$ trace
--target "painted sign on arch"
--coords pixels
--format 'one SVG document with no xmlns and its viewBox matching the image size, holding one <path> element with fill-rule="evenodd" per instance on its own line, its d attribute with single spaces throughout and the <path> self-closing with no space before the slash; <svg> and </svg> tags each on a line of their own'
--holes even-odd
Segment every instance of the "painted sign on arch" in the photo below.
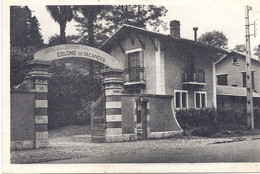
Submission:
<svg viewBox="0 0 260 174">
<path fill-rule="evenodd" d="M 37 52 L 33 55 L 35 60 L 40 60 L 51 61 L 59 59 L 73 57 L 77 57 L 89 59 L 99 62 L 113 69 L 123 69 L 123 65 L 115 58 L 104 52 L 98 49 L 91 47 L 83 45 L 77 44 L 62 44 L 64 45 L 59 45 L 50 47 Z"/>
</svg>

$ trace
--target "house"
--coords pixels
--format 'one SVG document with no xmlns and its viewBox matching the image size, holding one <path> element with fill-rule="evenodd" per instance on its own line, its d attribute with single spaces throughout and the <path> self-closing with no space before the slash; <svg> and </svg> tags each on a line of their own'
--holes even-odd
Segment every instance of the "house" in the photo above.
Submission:
<svg viewBox="0 0 260 174">
<path fill-rule="evenodd" d="M 202 44 L 197 42 L 197 27 L 193 27 L 194 33 L 194 40 L 184 39 L 180 37 L 180 22 L 175 20 L 170 22 L 170 34 L 166 35 L 129 25 L 124 25 L 98 48 L 113 56 L 120 64 L 124 65 L 121 77 L 123 80 L 120 85 L 120 70 L 113 75 L 108 71 L 103 71 L 106 84 L 105 86 L 106 94 L 111 95 L 106 97 L 106 119 L 102 120 L 101 114 L 98 121 L 93 119 L 93 126 L 97 123 L 106 123 L 105 130 L 96 130 L 102 125 L 98 125 L 92 134 L 92 140 L 100 140 L 105 139 L 106 142 L 124 141 L 142 139 L 169 137 L 182 132 L 181 128 L 176 120 L 174 110 L 184 108 L 200 108 L 216 106 L 216 89 L 215 62 L 221 55 L 228 53 L 223 50 Z M 111 79 L 118 82 L 117 96 L 114 96 L 108 91 L 116 86 L 108 86 Z"/>
<path fill-rule="evenodd" d="M 211 107 L 216 105 L 216 98 L 214 76 L 214 62 L 226 51 L 205 45 L 192 40 L 184 39 L 180 37 L 180 22 L 175 20 L 170 22 L 170 35 L 166 35 L 159 33 L 153 32 L 140 28 L 128 25 L 125 25 L 121 28 L 105 42 L 103 44 L 100 48 L 111 55 L 116 58 L 125 65 L 124 74 L 124 82 L 125 93 L 165 95 L 171 95 L 175 97 L 174 104 L 174 108 L 194 108 Z"/>
<path fill-rule="evenodd" d="M 216 62 L 217 87 L 217 103 L 218 107 L 229 106 L 234 106 L 232 107 L 241 106 L 246 106 L 246 57 L 245 53 L 235 52 L 237 51 L 232 51 L 226 55 Z M 259 57 L 252 55 L 251 58 L 251 67 L 252 85 L 254 102 L 254 106 L 260 106 L 260 61 Z"/>
</svg>

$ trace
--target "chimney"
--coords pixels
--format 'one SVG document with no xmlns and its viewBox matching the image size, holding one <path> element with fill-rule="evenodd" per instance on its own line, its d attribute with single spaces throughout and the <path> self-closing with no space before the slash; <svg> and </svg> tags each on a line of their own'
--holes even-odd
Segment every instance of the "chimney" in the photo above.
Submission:
<svg viewBox="0 0 260 174">
<path fill-rule="evenodd" d="M 170 36 L 177 38 L 180 38 L 180 21 L 174 20 L 172 21 L 170 21 Z"/>
<path fill-rule="evenodd" d="M 194 41 L 197 41 L 197 33 L 198 27 L 193 27 L 194 33 Z"/>
</svg>

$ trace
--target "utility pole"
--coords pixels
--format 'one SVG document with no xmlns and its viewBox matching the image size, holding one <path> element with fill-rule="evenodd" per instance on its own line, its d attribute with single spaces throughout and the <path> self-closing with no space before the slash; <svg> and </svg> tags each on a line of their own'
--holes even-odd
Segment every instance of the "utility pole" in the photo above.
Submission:
<svg viewBox="0 0 260 174">
<path fill-rule="evenodd" d="M 245 34 L 246 40 L 246 82 L 247 100 L 247 128 L 250 130 L 254 130 L 254 122 L 253 105 L 253 94 L 252 85 L 251 62 L 251 57 L 250 38 L 250 25 L 252 24 L 249 24 L 249 10 L 252 10 L 252 7 L 246 6 L 245 13 L 245 20 L 246 36 Z"/>
</svg>

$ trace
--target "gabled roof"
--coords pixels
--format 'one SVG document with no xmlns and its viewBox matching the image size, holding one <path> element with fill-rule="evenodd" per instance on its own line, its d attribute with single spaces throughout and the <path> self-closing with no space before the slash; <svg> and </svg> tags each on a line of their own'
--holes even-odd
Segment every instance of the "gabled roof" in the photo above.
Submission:
<svg viewBox="0 0 260 174">
<path fill-rule="evenodd" d="M 129 33 L 129 31 L 134 31 L 143 34 L 148 34 L 155 37 L 159 38 L 163 40 L 166 40 L 180 42 L 192 45 L 195 45 L 203 47 L 214 51 L 224 53 L 228 53 L 228 52 L 222 49 L 217 48 L 200 43 L 192 40 L 180 38 L 178 38 L 168 35 L 162 34 L 157 32 L 149 31 L 149 30 L 134 26 L 126 24 L 125 24 L 120 28 L 108 39 L 99 47 L 99 49 L 104 50 L 105 50 L 115 42 L 117 42 L 118 38 L 119 40 L 123 37 L 126 36 L 127 33 Z"/>
<path fill-rule="evenodd" d="M 246 88 L 241 87 L 237 87 L 227 86 L 217 85 L 217 95 L 232 96 L 236 96 L 243 97 L 247 96 L 246 89 Z M 260 94 L 255 92 L 253 92 L 253 97 L 255 97 L 260 98 Z"/>
<path fill-rule="evenodd" d="M 232 51 L 229 53 L 225 56 L 224 56 L 215 63 L 217 64 L 228 57 L 234 55 L 238 55 L 244 58 L 246 58 L 246 54 L 241 52 L 236 51 Z M 259 63 L 260 63 L 260 59 L 256 56 L 255 55 L 251 55 L 251 60 L 253 60 Z"/>
</svg>

